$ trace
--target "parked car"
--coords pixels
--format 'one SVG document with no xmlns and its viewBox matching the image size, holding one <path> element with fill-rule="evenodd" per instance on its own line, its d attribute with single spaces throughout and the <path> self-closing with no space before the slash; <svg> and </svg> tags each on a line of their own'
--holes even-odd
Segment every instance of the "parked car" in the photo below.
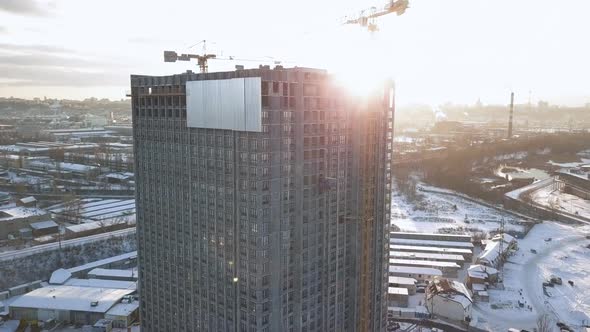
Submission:
<svg viewBox="0 0 590 332">
<path fill-rule="evenodd" d="M 551 275 L 550 280 L 551 283 L 559 285 L 562 285 L 562 279 L 560 277 L 553 275 Z"/>
</svg>

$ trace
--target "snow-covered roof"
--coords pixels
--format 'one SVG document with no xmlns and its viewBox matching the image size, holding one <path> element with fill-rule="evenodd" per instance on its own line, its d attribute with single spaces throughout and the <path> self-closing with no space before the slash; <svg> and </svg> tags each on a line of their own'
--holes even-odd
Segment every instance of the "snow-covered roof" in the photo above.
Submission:
<svg viewBox="0 0 590 332">
<path fill-rule="evenodd" d="M 104 279 L 85 279 L 71 278 L 65 282 L 64 285 L 71 286 L 88 287 L 101 288 L 124 289 L 135 290 L 137 287 L 137 283 L 133 281 L 108 280 Z"/>
<path fill-rule="evenodd" d="M 419 267 L 399 266 L 391 266 L 390 264 L 389 269 L 389 273 L 394 274 L 398 273 L 403 274 L 417 274 L 435 276 L 442 276 L 442 272 L 438 269 L 434 268 Z"/>
<path fill-rule="evenodd" d="M 108 277 L 125 278 L 137 278 L 137 272 L 133 270 L 112 269 L 96 268 L 92 270 L 87 274 L 94 276 Z"/>
<path fill-rule="evenodd" d="M 451 262 L 431 261 L 421 260 L 399 259 L 389 259 L 390 264 L 406 266 L 418 266 L 448 268 L 461 268 L 457 263 Z"/>
<path fill-rule="evenodd" d="M 85 312 L 92 312 L 105 313 L 115 304 L 120 301 L 123 296 L 131 294 L 134 290 L 99 288 L 68 286 L 49 286 L 40 288 L 21 296 L 10 304 L 11 307 L 59 310 L 65 310 Z"/>
<path fill-rule="evenodd" d="M 388 278 L 388 282 L 389 284 L 408 285 L 415 285 L 417 282 L 417 280 L 413 278 L 402 277 L 394 276 L 389 276 Z"/>
<path fill-rule="evenodd" d="M 13 208 L 4 209 L 0 211 L 4 217 L 0 217 L 0 221 L 16 219 L 48 214 L 46 211 L 38 208 L 20 207 L 11 207 Z"/>
<path fill-rule="evenodd" d="M 408 289 L 406 288 L 392 287 L 388 287 L 388 294 L 397 295 L 408 295 Z"/>
<path fill-rule="evenodd" d="M 429 246 L 439 247 L 458 248 L 466 248 L 471 249 L 475 246 L 470 242 L 450 241 L 427 240 L 413 239 L 408 239 L 390 238 L 390 244 L 410 245 Z"/>
<path fill-rule="evenodd" d="M 133 251 L 128 253 L 92 262 L 79 266 L 67 269 L 71 273 L 75 273 L 88 270 L 92 270 L 92 269 L 110 264 L 117 262 L 124 261 L 129 259 L 133 259 L 137 257 L 137 251 Z"/>
<path fill-rule="evenodd" d="M 448 254 L 430 253 L 410 252 L 406 252 L 390 251 L 390 257 L 405 259 L 419 259 L 434 260 L 463 262 L 464 260 L 463 256 L 459 255 Z"/>
<path fill-rule="evenodd" d="M 129 172 L 126 172 L 122 173 L 113 173 L 105 174 L 105 177 L 113 179 L 124 180 L 126 180 L 134 177 L 134 174 Z"/>
<path fill-rule="evenodd" d="M 21 198 L 19 201 L 26 204 L 28 203 L 32 203 L 37 201 L 37 199 L 36 198 L 32 196 L 28 196 L 28 197 Z"/>
<path fill-rule="evenodd" d="M 125 223 L 129 220 L 120 220 L 116 218 L 112 219 L 100 221 L 93 221 L 75 225 L 67 226 L 66 230 L 71 232 L 76 233 L 99 229 L 117 224 Z"/>
<path fill-rule="evenodd" d="M 96 221 L 119 217 L 129 216 L 135 213 L 135 199 L 129 199 L 125 200 L 117 199 L 105 199 L 103 200 L 78 200 L 79 204 L 79 216 L 83 219 L 88 219 L 91 221 Z M 72 213 L 67 209 L 67 204 L 58 204 L 49 207 L 48 210 L 56 214 L 61 214 L 68 215 Z"/>
<path fill-rule="evenodd" d="M 439 279 L 437 278 L 428 284 L 427 291 L 427 298 L 429 299 L 435 296 L 440 296 L 459 303 L 465 308 L 469 307 L 473 301 L 471 295 L 469 291 L 464 284 L 454 280 L 446 279 Z"/>
<path fill-rule="evenodd" d="M 501 251 L 506 252 L 511 244 L 516 242 L 515 238 L 508 234 L 497 234 L 489 241 L 487 241 L 485 249 L 481 252 L 478 258 L 478 261 L 483 262 L 493 263 L 495 264 L 498 257 L 502 254 Z M 504 246 L 502 250 L 500 243 L 504 241 Z M 503 239 L 502 241 L 499 239 Z"/>
<path fill-rule="evenodd" d="M 462 240 L 466 242 L 471 242 L 471 237 L 470 235 L 462 234 L 451 234 L 433 233 L 411 232 L 391 232 L 390 234 L 392 238 L 407 238 L 408 236 L 431 237 L 435 238 L 440 237 L 450 238 L 458 240 Z"/>
<path fill-rule="evenodd" d="M 516 242 L 516 239 L 512 236 L 511 235 L 506 233 L 501 233 L 503 234 L 497 234 L 492 237 L 492 241 L 496 241 L 497 242 L 501 240 L 499 239 L 503 239 L 505 243 L 510 244 Z"/>
<path fill-rule="evenodd" d="M 37 230 L 45 229 L 49 228 L 58 227 L 58 224 L 51 220 L 46 220 L 48 221 L 44 221 L 32 223 L 31 222 L 30 226 L 32 229 Z"/>
<path fill-rule="evenodd" d="M 135 301 L 136 302 L 128 303 L 119 303 L 114 306 L 108 311 L 107 310 L 106 315 L 113 316 L 123 316 L 127 317 L 128 316 L 137 310 L 139 306 L 139 302 Z"/>
<path fill-rule="evenodd" d="M 498 274 L 498 270 L 494 268 L 487 266 L 479 264 L 475 264 L 477 265 L 472 265 L 468 268 L 468 272 L 475 272 L 484 273 L 488 275 L 493 275 Z"/>
<path fill-rule="evenodd" d="M 0 332 L 14 332 L 18 331 L 18 327 L 20 326 L 20 321 L 18 320 L 10 320 L 3 322 L 0 326 Z M 0 308 L 5 308 L 2 306 L 0 306 Z"/>
<path fill-rule="evenodd" d="M 62 268 L 60 268 L 52 273 L 52 274 L 49 281 L 50 284 L 62 284 L 66 282 L 72 275 L 69 271 Z"/>
<path fill-rule="evenodd" d="M 420 252 L 434 252 L 452 254 L 469 255 L 473 253 L 470 249 L 456 248 L 431 247 L 425 246 L 403 245 L 395 245 L 393 244 L 389 246 L 391 250 L 405 251 Z"/>
</svg>

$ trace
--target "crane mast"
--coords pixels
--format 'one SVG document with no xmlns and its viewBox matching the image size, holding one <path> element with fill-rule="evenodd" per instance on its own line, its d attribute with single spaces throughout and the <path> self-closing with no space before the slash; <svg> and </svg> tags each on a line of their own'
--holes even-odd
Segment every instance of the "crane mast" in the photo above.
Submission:
<svg viewBox="0 0 590 332">
<path fill-rule="evenodd" d="M 343 24 L 357 24 L 363 27 L 366 27 L 369 31 L 373 32 L 379 30 L 375 22 L 375 19 L 382 16 L 393 13 L 396 13 L 398 16 L 404 14 L 409 6 L 409 0 L 391 0 L 381 8 L 373 7 L 361 11 L 359 15 L 353 18 L 346 18 Z"/>
</svg>

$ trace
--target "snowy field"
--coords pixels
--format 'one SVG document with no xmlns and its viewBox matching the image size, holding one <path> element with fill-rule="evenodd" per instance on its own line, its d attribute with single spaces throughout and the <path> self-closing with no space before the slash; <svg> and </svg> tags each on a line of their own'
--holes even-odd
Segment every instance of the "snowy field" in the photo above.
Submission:
<svg viewBox="0 0 590 332">
<path fill-rule="evenodd" d="M 404 196 L 394 191 L 392 206 L 392 224 L 399 227 L 401 231 L 424 232 L 457 232 L 464 231 L 474 233 L 496 231 L 500 226 L 501 220 L 505 219 L 505 229 L 509 231 L 524 232 L 525 227 L 518 224 L 520 219 L 511 214 L 506 213 L 462 198 L 449 195 L 420 191 L 418 193 L 419 197 L 412 202 Z"/>
<path fill-rule="evenodd" d="M 531 199 L 538 204 L 551 208 L 560 210 L 568 213 L 582 216 L 590 219 L 590 200 L 585 200 L 579 197 L 556 190 L 552 190 L 551 186 L 548 186 L 531 193 Z"/>
<path fill-rule="evenodd" d="M 549 222 L 534 226 L 524 239 L 519 240 L 519 250 L 506 262 L 504 270 L 504 290 L 490 290 L 490 303 L 479 302 L 474 305 L 474 324 L 481 328 L 493 331 L 505 331 L 511 327 L 530 330 L 536 326 L 537 317 L 546 313 L 552 321 L 552 328 L 558 322 L 564 322 L 576 331 L 585 331 L 582 324 L 590 324 L 590 248 L 590 240 L 585 237 L 590 234 L 590 226 L 575 227 Z M 552 275 L 562 278 L 563 284 L 544 288 L 542 284 Z M 568 282 L 570 280 L 575 283 L 572 287 Z M 523 306 L 519 306 L 519 300 Z"/>
</svg>

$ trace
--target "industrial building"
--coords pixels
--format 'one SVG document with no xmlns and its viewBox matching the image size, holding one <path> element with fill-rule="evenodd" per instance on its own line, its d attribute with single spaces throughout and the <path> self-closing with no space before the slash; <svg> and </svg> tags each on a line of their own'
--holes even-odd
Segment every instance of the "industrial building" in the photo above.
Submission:
<svg viewBox="0 0 590 332">
<path fill-rule="evenodd" d="M 426 289 L 426 307 L 431 314 L 447 319 L 460 322 L 469 322 L 471 318 L 471 313 L 473 300 L 469 291 L 464 284 L 453 280 L 437 278 L 429 283 Z"/>
<path fill-rule="evenodd" d="M 51 212 L 58 221 L 74 223 L 77 224 L 82 223 L 101 222 L 102 227 L 108 226 L 110 221 L 114 220 L 125 221 L 129 219 L 134 219 L 135 211 L 135 201 L 132 199 L 101 199 L 89 198 L 87 199 L 78 199 L 68 202 L 62 203 L 48 207 L 47 210 Z"/>
<path fill-rule="evenodd" d="M 81 324 L 93 324 L 98 320 L 104 318 L 106 313 L 118 303 L 125 296 L 133 293 L 133 290 L 68 286 L 50 286 L 37 289 L 21 296 L 12 302 L 9 306 L 11 317 L 15 319 L 23 319 L 29 321 L 47 321 L 53 319 L 59 321 L 73 322 Z"/>
<path fill-rule="evenodd" d="M 51 215 L 44 210 L 36 208 L 18 207 L 12 207 L 0 210 L 0 239 L 7 239 L 9 236 L 18 237 L 21 229 L 28 229 L 32 223 L 49 220 Z"/>
<path fill-rule="evenodd" d="M 279 66 L 217 73 L 187 73 L 161 77 L 132 75 L 131 80 L 135 161 L 142 331 L 382 331 L 386 320 L 387 227 L 390 219 L 392 141 L 393 135 L 393 88 L 388 81 L 370 99 L 358 100 L 336 85 L 324 70 L 304 68 L 285 69 Z"/>
</svg>

